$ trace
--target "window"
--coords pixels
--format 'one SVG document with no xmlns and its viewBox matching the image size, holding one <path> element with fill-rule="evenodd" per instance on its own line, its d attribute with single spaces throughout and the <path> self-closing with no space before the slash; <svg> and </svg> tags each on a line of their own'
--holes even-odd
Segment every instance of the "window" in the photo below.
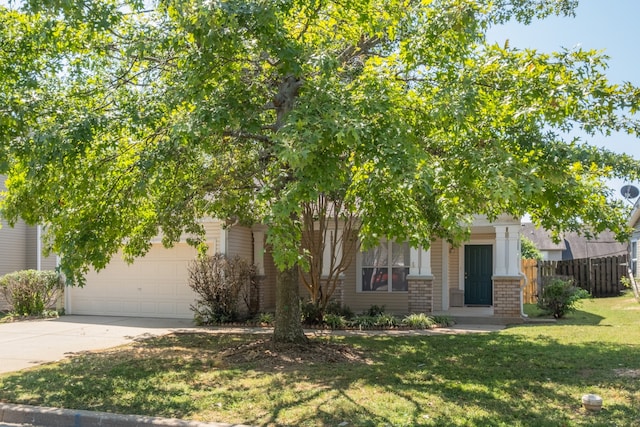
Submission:
<svg viewBox="0 0 640 427">
<path fill-rule="evenodd" d="M 385 242 L 376 247 L 362 253 L 361 272 L 361 290 L 365 292 L 375 291 L 376 292 L 387 292 L 408 291 L 408 286 L 407 277 L 409 273 L 410 257 L 410 252 L 408 243 Z"/>
</svg>

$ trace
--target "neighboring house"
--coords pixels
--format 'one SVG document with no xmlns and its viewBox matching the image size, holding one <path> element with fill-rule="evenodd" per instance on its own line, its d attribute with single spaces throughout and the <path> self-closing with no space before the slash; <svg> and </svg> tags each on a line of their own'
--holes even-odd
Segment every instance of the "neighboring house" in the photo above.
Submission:
<svg viewBox="0 0 640 427">
<path fill-rule="evenodd" d="M 51 270 L 56 268 L 56 256 L 51 256 L 46 258 L 41 255 L 40 246 L 38 242 L 40 232 L 39 227 L 34 227 L 26 225 L 23 221 L 19 221 L 14 227 L 10 227 L 5 220 L 0 220 L 1 225 L 0 232 L 0 276 L 9 273 L 21 270 L 32 269 Z M 5 191 L 5 176 L 0 175 L 0 191 Z"/>
<path fill-rule="evenodd" d="M 531 223 L 524 223 L 522 226 L 522 235 L 531 240 L 540 252 L 544 261 L 558 261 L 563 259 L 563 252 L 566 251 L 566 246 L 564 240 L 560 240 L 559 242 L 554 242 L 550 233 L 546 230 L 536 227 Z"/>
<path fill-rule="evenodd" d="M 621 243 L 616 240 L 614 233 L 608 231 L 600 233 L 592 239 L 587 239 L 586 237 L 574 232 L 568 232 L 563 234 L 560 241 L 556 243 L 551 237 L 551 233 L 544 229 L 535 227 L 532 223 L 524 223 L 522 229 L 522 234 L 530 239 L 540 251 L 544 260 L 554 261 L 591 258 L 600 258 L 627 254 L 627 244 Z"/>
<path fill-rule="evenodd" d="M 410 248 L 406 243 L 386 242 L 367 252 L 350 254 L 352 261 L 333 297 L 357 313 L 367 309 L 372 305 L 384 305 L 387 311 L 398 314 L 417 312 L 475 317 L 490 317 L 506 323 L 521 321 L 520 220 L 504 216 L 493 223 L 479 216 L 474 222 L 469 241 L 459 247 L 453 247 L 444 240 L 435 240 L 428 250 Z M 146 256 L 129 265 L 116 256 L 104 270 L 88 274 L 86 287 L 67 289 L 65 305 L 68 314 L 81 314 L 192 318 L 190 307 L 196 297 L 188 285 L 187 264 L 195 258 L 196 251 L 184 242 L 177 243 L 172 249 L 164 249 L 158 239 Z M 275 308 L 275 280 L 276 270 L 270 253 L 265 244 L 265 226 L 257 226 L 252 228 L 239 226 L 225 228 L 220 220 L 205 221 L 206 237 L 211 253 L 220 252 L 229 255 L 239 255 L 255 264 L 260 277 L 258 296 L 260 311 L 269 311 Z M 301 286 L 301 296 L 306 296 L 306 290 Z"/>
<path fill-rule="evenodd" d="M 638 266 L 638 247 L 640 239 L 640 199 L 638 199 L 635 204 L 628 222 L 628 225 L 633 228 L 633 231 L 630 239 L 628 251 L 629 251 L 630 265 L 631 270 L 634 277 L 640 277 L 640 270 Z"/>
<path fill-rule="evenodd" d="M 0 276 L 17 271 L 29 269 L 54 270 L 56 266 L 56 256 L 43 257 L 41 253 L 41 247 L 38 243 L 40 232 L 39 227 L 34 227 L 26 225 L 23 221 L 19 221 L 14 227 L 10 227 L 4 219 L 0 219 Z M 0 174 L 0 191 L 5 191 L 5 176 Z M 0 294 L 0 311 L 8 308 L 1 293 Z"/>
</svg>

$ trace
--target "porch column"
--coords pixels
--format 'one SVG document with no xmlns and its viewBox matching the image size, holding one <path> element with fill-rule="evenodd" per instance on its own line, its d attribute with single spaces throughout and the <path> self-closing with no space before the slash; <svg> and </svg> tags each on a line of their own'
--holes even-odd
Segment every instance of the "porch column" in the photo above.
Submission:
<svg viewBox="0 0 640 427">
<path fill-rule="evenodd" d="M 511 225 L 507 227 L 507 275 L 512 276 L 519 276 L 521 267 L 521 257 L 519 245 L 521 226 L 519 225 Z"/>
<path fill-rule="evenodd" d="M 264 242 L 265 234 L 264 229 L 261 227 L 252 229 L 253 243 L 253 263 L 256 268 L 256 289 L 253 288 L 251 298 L 252 304 L 256 304 L 257 311 L 263 311 L 266 299 L 265 280 L 266 278 L 264 264 Z"/>
<path fill-rule="evenodd" d="M 431 250 L 420 248 L 410 248 L 410 264 L 408 280 L 408 309 L 409 313 L 429 313 L 433 311 L 433 278 L 431 270 Z"/>
<path fill-rule="evenodd" d="M 520 318 L 521 306 L 521 297 L 520 286 L 521 278 L 519 274 L 520 268 L 520 257 L 518 249 L 520 228 L 519 224 L 505 225 L 495 226 L 496 240 L 496 256 L 495 269 L 493 277 L 493 298 L 494 316 L 505 318 Z"/>
<path fill-rule="evenodd" d="M 496 242 L 496 258 L 494 275 L 499 276 L 507 276 L 507 256 L 508 252 L 507 247 L 507 226 L 495 226 Z"/>
</svg>

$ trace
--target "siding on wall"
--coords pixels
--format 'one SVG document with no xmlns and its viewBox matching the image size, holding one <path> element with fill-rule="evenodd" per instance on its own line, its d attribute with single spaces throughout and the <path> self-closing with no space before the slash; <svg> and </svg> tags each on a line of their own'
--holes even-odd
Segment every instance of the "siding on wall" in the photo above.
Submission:
<svg viewBox="0 0 640 427">
<path fill-rule="evenodd" d="M 0 230 L 0 275 L 2 275 L 16 271 L 22 270 L 27 268 L 27 249 L 26 241 L 27 227 L 24 222 L 20 221 L 12 228 L 4 221 L 2 221 L 2 227 Z"/>
<path fill-rule="evenodd" d="M 2 220 L 0 231 L 0 275 L 2 275 L 20 270 L 25 269 L 27 264 L 27 250 L 26 246 L 27 230 L 27 226 L 23 221 L 19 221 L 14 227 L 10 227 L 6 221 Z M 6 190 L 5 183 L 6 176 L 0 174 L 0 191 Z"/>
<path fill-rule="evenodd" d="M 276 278 L 277 270 L 273 261 L 272 253 L 265 241 L 264 267 L 265 275 L 263 286 L 265 287 L 264 300 L 262 303 L 262 307 L 267 311 L 271 311 L 275 310 L 276 302 Z"/>
<path fill-rule="evenodd" d="M 250 263 L 253 263 L 253 239 L 251 229 L 243 226 L 236 226 L 230 228 L 228 231 L 228 255 L 232 257 L 237 255 L 244 259 Z"/>
<path fill-rule="evenodd" d="M 25 268 L 28 269 L 37 269 L 38 248 L 37 241 L 37 227 L 26 226 L 26 258 L 27 262 Z M 41 270 L 54 270 L 56 267 L 56 256 L 53 254 L 46 257 L 41 255 Z M 42 232 L 41 236 L 41 240 L 44 244 L 44 237 Z"/>
<path fill-rule="evenodd" d="M 385 311 L 394 314 L 406 314 L 408 311 L 408 292 L 357 292 L 357 271 L 356 260 L 357 254 L 354 252 L 350 267 L 345 274 L 345 279 L 343 284 L 344 290 L 344 304 L 351 308 L 354 313 L 360 313 L 369 309 L 372 305 L 385 306 Z"/>
<path fill-rule="evenodd" d="M 220 239 L 221 225 L 221 221 L 217 220 L 204 221 L 203 224 L 205 231 L 205 239 L 209 245 L 208 254 L 212 255 L 220 251 Z"/>
<path fill-rule="evenodd" d="M 25 269 L 37 269 L 37 260 L 38 256 L 37 251 L 37 227 L 31 227 L 27 226 L 25 232 L 25 256 L 26 262 Z"/>
</svg>

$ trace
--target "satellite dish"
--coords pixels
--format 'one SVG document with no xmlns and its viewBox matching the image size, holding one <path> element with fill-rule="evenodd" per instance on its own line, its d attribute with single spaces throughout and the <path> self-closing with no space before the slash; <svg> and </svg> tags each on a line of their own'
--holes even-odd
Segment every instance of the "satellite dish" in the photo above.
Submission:
<svg viewBox="0 0 640 427">
<path fill-rule="evenodd" d="M 632 185 L 624 185 L 620 190 L 623 197 L 627 199 L 635 199 L 640 193 L 639 189 L 636 187 Z"/>
</svg>

